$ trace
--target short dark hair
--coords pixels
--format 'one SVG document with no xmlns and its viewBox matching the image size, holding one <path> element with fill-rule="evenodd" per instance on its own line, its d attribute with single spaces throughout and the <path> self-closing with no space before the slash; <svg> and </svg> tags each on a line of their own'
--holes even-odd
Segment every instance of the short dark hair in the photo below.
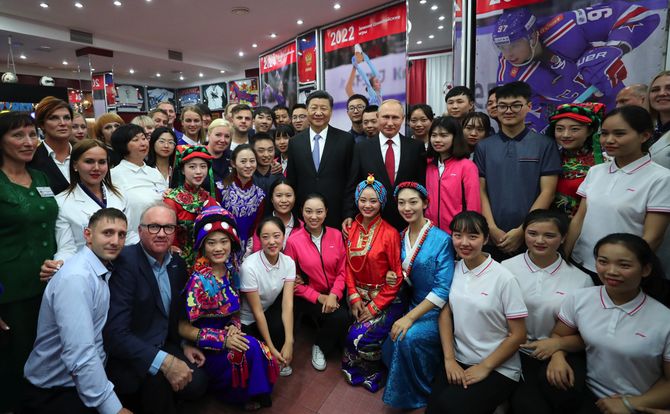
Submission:
<svg viewBox="0 0 670 414">
<path fill-rule="evenodd" d="M 302 103 L 296 103 L 291 107 L 290 114 L 292 117 L 294 110 L 299 109 L 307 109 L 306 105 Z"/>
<path fill-rule="evenodd" d="M 212 112 L 207 104 L 203 103 L 200 103 L 195 105 L 198 109 L 199 108 L 202 113 L 202 115 L 209 115 L 210 117 L 212 116 Z"/>
<path fill-rule="evenodd" d="M 532 95 L 532 90 L 529 84 L 525 82 L 519 81 L 513 81 L 515 82 L 510 82 L 499 87 L 496 91 L 496 100 L 507 98 L 522 97 L 529 102 Z"/>
<path fill-rule="evenodd" d="M 421 110 L 431 122 L 434 118 L 434 113 L 431 106 L 424 103 L 420 103 L 414 105 L 410 107 L 408 114 L 408 117 L 411 117 L 412 113 L 417 110 Z"/>
<path fill-rule="evenodd" d="M 130 153 L 127 148 L 128 144 L 137 134 L 142 133 L 144 134 L 145 132 L 143 128 L 137 125 L 133 124 L 125 124 L 120 126 L 114 131 L 111 137 L 111 143 L 113 150 L 123 158 Z"/>
<path fill-rule="evenodd" d="M 482 126 L 485 130 L 485 137 L 490 136 L 491 132 L 491 125 L 490 118 L 487 113 L 479 112 L 469 112 L 463 117 L 462 121 L 463 130 L 467 124 L 473 119 L 477 119 L 481 122 Z"/>
<path fill-rule="evenodd" d="M 463 134 L 463 130 L 460 121 L 453 117 L 449 116 L 445 116 L 443 117 L 438 117 L 434 119 L 429 130 L 429 137 L 433 134 L 434 130 L 438 128 L 443 128 L 449 133 L 453 135 L 452 144 L 450 151 L 451 155 L 454 159 L 463 159 L 469 156 L 468 146 Z M 439 159 L 439 155 L 433 148 L 429 138 L 429 143 L 427 153 L 428 158 L 433 158 L 433 161 L 436 165 Z"/>
<path fill-rule="evenodd" d="M 0 143 L 1 143 L 4 136 L 9 132 L 15 129 L 31 126 L 36 129 L 36 121 L 26 112 L 5 112 L 0 114 Z M 4 160 L 4 156 L 1 144 L 0 146 L 0 166 L 2 166 Z"/>
<path fill-rule="evenodd" d="M 273 113 L 269 107 L 265 106 L 260 106 L 256 108 L 255 108 L 253 112 L 253 118 L 255 118 L 260 115 L 263 114 L 267 115 L 274 119 L 274 117 Z"/>
<path fill-rule="evenodd" d="M 128 221 L 126 215 L 120 210 L 116 208 L 109 207 L 100 209 L 93 213 L 89 219 L 87 227 L 91 228 L 103 219 L 108 219 L 115 220 L 117 219 L 122 220 L 127 223 Z"/>
<path fill-rule="evenodd" d="M 367 105 L 363 112 L 366 113 L 378 112 L 379 108 L 379 106 L 377 105 Z"/>
<path fill-rule="evenodd" d="M 463 232 L 473 234 L 482 234 L 487 239 L 489 235 L 489 228 L 485 217 L 479 213 L 474 211 L 463 211 L 455 216 L 452 220 L 449 227 L 452 232 Z"/>
<path fill-rule="evenodd" d="M 274 143 L 274 138 L 268 133 L 262 132 L 258 132 L 254 135 L 253 140 L 251 144 L 254 149 L 255 147 L 256 142 L 264 140 L 268 140 Z"/>
<path fill-rule="evenodd" d="M 358 99 L 358 100 L 362 100 L 365 104 L 365 106 L 369 106 L 369 102 L 368 98 L 363 95 L 359 94 L 354 94 L 350 96 L 347 101 L 347 107 L 351 101 Z"/>
<path fill-rule="evenodd" d="M 231 113 L 233 116 L 239 112 L 242 111 L 249 111 L 253 113 L 253 109 L 248 105 L 246 104 L 236 104 L 231 111 Z"/>
<path fill-rule="evenodd" d="M 275 105 L 271 110 L 273 114 L 277 111 L 279 110 L 283 110 L 287 111 L 288 114 L 289 110 L 285 105 Z"/>
<path fill-rule="evenodd" d="M 541 222 L 549 222 L 554 224 L 557 228 L 561 237 L 566 237 L 568 230 L 570 221 L 567 215 L 562 211 L 554 209 L 536 209 L 529 212 L 526 216 L 522 227 L 525 233 L 528 226 L 534 223 Z M 561 245 L 558 250 L 558 252 L 565 260 L 565 255 L 563 251 L 563 246 Z M 568 264 L 570 263 L 566 260 Z"/>
<path fill-rule="evenodd" d="M 309 103 L 314 99 L 327 99 L 332 110 L 333 104 L 333 97 L 327 92 L 323 90 L 316 90 L 309 94 L 305 102 L 306 106 L 309 106 Z"/>
<path fill-rule="evenodd" d="M 156 159 L 155 144 L 158 139 L 165 133 L 169 133 L 172 137 L 175 144 L 174 149 L 172 153 L 169 158 L 169 165 L 173 166 L 176 152 L 176 145 L 178 141 L 176 135 L 172 129 L 168 127 L 157 127 L 152 133 L 150 137 L 149 147 L 149 151 L 147 157 L 146 164 L 152 167 L 156 167 Z"/>
<path fill-rule="evenodd" d="M 272 223 L 276 225 L 281 230 L 282 234 L 285 234 L 285 226 L 281 219 L 277 217 L 273 216 L 265 216 L 259 223 L 256 229 L 256 233 L 257 237 L 260 237 L 262 230 L 263 227 L 268 223 Z"/>
<path fill-rule="evenodd" d="M 289 138 L 294 136 L 295 134 L 295 129 L 290 125 L 278 125 L 275 130 L 275 139 L 280 136 L 288 136 Z"/>
<path fill-rule="evenodd" d="M 301 210 L 303 209 L 306 202 L 312 199 L 316 199 L 321 200 L 327 210 L 328 208 L 328 203 L 326 198 L 322 193 L 318 192 L 312 192 L 307 195 L 304 199 L 301 206 Z"/>
<path fill-rule="evenodd" d="M 456 86 L 449 90 L 445 97 L 445 102 L 449 99 L 456 96 L 465 95 L 471 103 L 475 101 L 474 93 L 467 87 L 463 86 Z"/>
<path fill-rule="evenodd" d="M 496 94 L 496 98 L 497 96 L 497 91 L 499 88 L 499 86 L 492 87 L 494 88 L 489 89 L 487 97 L 489 98 L 492 96 L 490 95 Z"/>
</svg>

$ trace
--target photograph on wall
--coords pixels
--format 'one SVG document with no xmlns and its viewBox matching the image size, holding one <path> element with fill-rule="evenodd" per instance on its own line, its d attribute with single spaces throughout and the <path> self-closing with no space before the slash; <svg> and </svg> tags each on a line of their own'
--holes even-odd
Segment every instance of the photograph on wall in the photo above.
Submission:
<svg viewBox="0 0 670 414">
<path fill-rule="evenodd" d="M 652 77 L 664 68 L 667 38 L 666 22 L 668 2 L 661 0 L 611 0 L 595 4 L 587 0 L 568 2 L 553 0 L 514 0 L 491 6 L 487 1 L 477 1 L 476 70 L 477 108 L 483 108 L 488 90 L 492 87 L 513 81 L 526 81 L 533 89 L 532 108 L 526 122 L 536 131 L 546 130 L 548 117 L 559 104 L 589 101 L 604 103 L 608 111 L 614 108 L 617 93 L 628 85 L 639 83 L 648 84 Z"/>
<path fill-rule="evenodd" d="M 322 31 L 323 59 L 325 82 L 325 89 L 335 98 L 331 124 L 341 129 L 350 130 L 351 124 L 346 112 L 346 102 L 350 95 L 357 94 L 365 95 L 371 104 L 378 105 L 385 99 L 398 99 L 404 106 L 406 99 L 406 6 L 402 3 L 376 12 L 329 28 Z"/>
<path fill-rule="evenodd" d="M 296 39 L 297 49 L 298 71 L 298 84 L 300 85 L 316 83 L 317 79 L 317 61 L 318 57 L 316 40 L 317 40 L 316 32 L 313 32 L 300 36 Z"/>
<path fill-rule="evenodd" d="M 170 101 L 175 107 L 175 94 L 174 90 L 160 87 L 148 87 L 147 90 L 148 106 L 148 110 L 156 108 L 159 103 L 165 101 Z"/>
<path fill-rule="evenodd" d="M 211 110 L 222 110 L 226 106 L 228 101 L 227 94 L 227 86 L 225 82 L 216 83 L 202 86 L 203 98 L 203 103 L 207 104 L 208 108 Z"/>
<path fill-rule="evenodd" d="M 177 99 L 178 107 L 181 109 L 188 106 L 194 105 L 199 103 L 201 99 L 200 90 L 200 86 L 193 86 L 195 87 L 183 88 L 177 90 Z"/>
<path fill-rule="evenodd" d="M 247 79 L 236 80 L 228 82 L 228 102 L 238 104 L 245 104 L 253 108 L 259 106 L 259 101 L 258 78 L 249 78 Z"/>
<path fill-rule="evenodd" d="M 273 52 L 260 56 L 259 61 L 261 89 L 261 104 L 271 108 L 276 105 L 285 106 L 289 108 L 297 102 L 297 82 L 296 47 L 295 42 L 293 42 Z"/>
<path fill-rule="evenodd" d="M 138 85 L 123 84 L 119 85 L 116 85 L 116 96 L 117 112 L 140 112 L 145 111 L 144 105 L 145 101 L 144 95 L 145 93 L 145 87 Z"/>
</svg>

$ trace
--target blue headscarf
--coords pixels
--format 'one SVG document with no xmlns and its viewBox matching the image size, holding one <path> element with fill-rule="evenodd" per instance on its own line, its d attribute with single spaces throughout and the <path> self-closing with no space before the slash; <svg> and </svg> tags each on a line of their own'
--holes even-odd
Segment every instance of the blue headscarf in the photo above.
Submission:
<svg viewBox="0 0 670 414">
<path fill-rule="evenodd" d="M 382 185 L 380 181 L 374 179 L 374 175 L 370 173 L 367 179 L 359 183 L 356 188 L 355 193 L 355 202 L 357 205 L 362 191 L 368 187 L 372 188 L 375 192 L 381 204 L 381 208 L 384 208 L 387 201 L 387 192 L 383 185 Z"/>
</svg>

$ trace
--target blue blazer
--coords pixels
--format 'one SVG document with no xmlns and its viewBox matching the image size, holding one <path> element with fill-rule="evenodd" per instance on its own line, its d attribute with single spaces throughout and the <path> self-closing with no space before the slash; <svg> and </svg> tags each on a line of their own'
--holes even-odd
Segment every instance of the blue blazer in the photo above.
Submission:
<svg viewBox="0 0 670 414">
<path fill-rule="evenodd" d="M 110 293 L 110 305 L 107 322 L 103 332 L 104 344 L 109 360 L 107 366 L 108 376 L 121 393 L 132 392 L 137 390 L 143 378 L 145 378 L 158 351 L 163 350 L 171 354 L 170 348 L 180 347 L 180 338 L 178 332 L 178 321 L 185 313 L 182 293 L 188 278 L 185 262 L 177 255 L 173 255 L 167 268 L 171 287 L 171 302 L 169 313 L 164 308 L 160 294 L 158 283 L 140 243 L 125 247 L 114 263 L 114 269 L 109 283 Z"/>
</svg>

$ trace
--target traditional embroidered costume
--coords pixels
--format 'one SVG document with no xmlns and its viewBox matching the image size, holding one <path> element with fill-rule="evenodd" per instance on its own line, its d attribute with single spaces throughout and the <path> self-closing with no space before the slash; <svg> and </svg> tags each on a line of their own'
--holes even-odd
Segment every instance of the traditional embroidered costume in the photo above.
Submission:
<svg viewBox="0 0 670 414">
<path fill-rule="evenodd" d="M 209 377 L 209 388 L 218 398 L 228 403 L 243 404 L 256 396 L 269 395 L 278 375 L 278 366 L 269 349 L 264 343 L 251 336 L 243 335 L 248 341 L 249 350 L 242 352 L 229 349 L 225 346 L 229 327 L 241 329 L 239 292 L 236 287 L 238 283 L 237 268 L 234 258 L 230 257 L 226 265 L 227 271 L 221 278 L 214 275 L 210 262 L 199 254 L 186 287 L 186 309 L 189 322 L 199 329 L 196 345 L 204 351 L 206 358 L 204 367 Z M 204 209 L 195 221 L 195 249 L 199 249 L 208 234 L 217 231 L 225 232 L 231 240 L 232 250 L 238 250 L 240 247 L 234 220 L 230 214 L 220 207 L 216 206 Z"/>
<path fill-rule="evenodd" d="M 362 217 L 359 213 L 350 229 L 346 249 L 347 258 L 346 287 L 350 306 L 361 301 L 371 314 L 373 319 L 363 323 L 355 322 L 349 329 L 345 343 L 345 349 L 342 364 L 342 370 L 348 383 L 352 385 L 362 385 L 371 392 L 377 392 L 384 384 L 384 369 L 381 359 L 381 347 L 396 319 L 402 314 L 404 306 L 398 295 L 401 284 L 399 280 L 395 285 L 387 285 L 385 276 L 390 269 L 398 275 L 402 274 L 400 259 L 400 241 L 398 231 L 382 219 L 380 215 L 376 216 L 367 227 L 362 224 Z M 357 201 L 364 188 L 371 187 L 376 191 L 383 210 L 386 199 L 386 189 L 371 176 L 357 186 L 355 197 Z"/>
<path fill-rule="evenodd" d="M 232 183 L 221 190 L 221 206 L 232 214 L 235 218 L 239 229 L 242 248 L 240 252 L 244 253 L 247 249 L 247 245 L 252 243 L 251 239 L 257 223 L 259 219 L 263 214 L 263 209 L 265 194 L 263 190 L 254 184 L 252 180 L 243 185 L 239 179 L 235 177 Z"/>
</svg>

